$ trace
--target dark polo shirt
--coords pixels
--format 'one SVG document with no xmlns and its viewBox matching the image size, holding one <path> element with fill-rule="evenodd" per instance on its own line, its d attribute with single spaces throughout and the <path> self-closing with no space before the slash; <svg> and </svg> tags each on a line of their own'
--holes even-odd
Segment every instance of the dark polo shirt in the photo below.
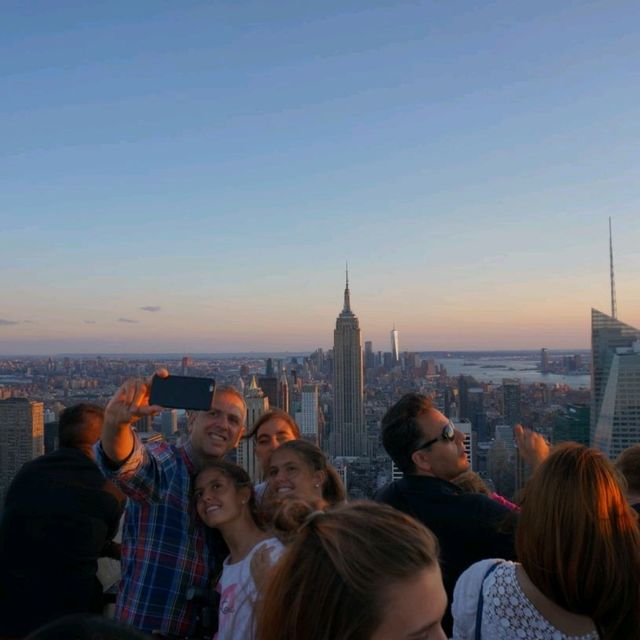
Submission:
<svg viewBox="0 0 640 640">
<path fill-rule="evenodd" d="M 382 488 L 375 497 L 376 501 L 386 503 L 418 520 L 428 527 L 437 537 L 440 545 L 440 561 L 444 584 L 449 600 L 449 605 L 443 623 L 444 631 L 450 635 L 452 630 L 450 609 L 455 583 L 463 571 L 479 560 L 492 558 L 515 559 L 514 540 L 516 517 L 512 511 L 483 494 L 464 492 L 452 483 L 430 476 L 408 475 Z"/>
</svg>

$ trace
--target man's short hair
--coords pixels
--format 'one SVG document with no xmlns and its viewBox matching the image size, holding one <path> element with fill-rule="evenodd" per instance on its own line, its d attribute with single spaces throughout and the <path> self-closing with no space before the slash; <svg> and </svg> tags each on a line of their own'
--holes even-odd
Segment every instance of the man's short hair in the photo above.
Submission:
<svg viewBox="0 0 640 640">
<path fill-rule="evenodd" d="M 416 393 L 410 393 L 405 395 L 387 411 L 381 422 L 382 432 L 382 442 L 385 449 L 396 465 L 404 474 L 413 474 L 416 470 L 411 456 L 419 446 L 425 435 L 416 421 L 417 417 L 426 413 L 433 409 L 432 401 L 426 396 Z"/>
<path fill-rule="evenodd" d="M 81 403 L 67 408 L 62 411 L 59 417 L 58 430 L 58 436 L 59 446 L 76 448 L 80 446 L 87 445 L 92 446 L 99 439 L 103 420 L 104 420 L 104 409 L 98 405 L 89 403 Z"/>
<path fill-rule="evenodd" d="M 217 387 L 215 393 L 216 395 L 221 394 L 229 394 L 234 396 L 240 401 L 242 405 L 244 410 L 243 421 L 243 425 L 246 423 L 247 407 L 245 399 L 242 393 L 235 387 L 231 385 L 222 385 L 224 386 Z"/>
<path fill-rule="evenodd" d="M 629 493 L 640 494 L 640 444 L 626 448 L 621 452 L 615 462 L 615 466 L 624 477 L 626 481 Z"/>
</svg>

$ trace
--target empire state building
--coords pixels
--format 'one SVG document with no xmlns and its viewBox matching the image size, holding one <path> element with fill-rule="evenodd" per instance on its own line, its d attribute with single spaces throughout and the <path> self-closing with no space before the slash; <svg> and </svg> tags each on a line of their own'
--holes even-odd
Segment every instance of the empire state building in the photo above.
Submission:
<svg viewBox="0 0 640 640">
<path fill-rule="evenodd" d="M 349 284 L 347 270 L 343 309 L 337 318 L 334 334 L 334 405 L 333 456 L 362 456 L 366 453 L 363 401 L 363 369 L 361 335 L 358 319 L 351 310 Z"/>
</svg>

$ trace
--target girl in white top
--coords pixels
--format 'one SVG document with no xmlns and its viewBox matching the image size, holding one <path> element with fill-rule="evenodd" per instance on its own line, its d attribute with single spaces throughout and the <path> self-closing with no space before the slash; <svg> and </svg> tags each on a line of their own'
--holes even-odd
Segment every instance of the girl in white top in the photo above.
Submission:
<svg viewBox="0 0 640 640">
<path fill-rule="evenodd" d="M 256 513 L 255 497 L 250 477 L 242 467 L 221 460 L 208 463 L 196 477 L 194 494 L 197 513 L 206 525 L 220 531 L 231 553 L 224 562 L 223 570 L 217 586 L 220 598 L 218 632 L 215 640 L 252 640 L 255 636 L 254 608 L 259 597 L 259 592 L 252 574 L 252 563 L 258 561 L 263 574 L 265 561 L 273 563 L 285 549 L 278 539 L 272 537 L 260 527 Z"/>
<path fill-rule="evenodd" d="M 533 475 L 526 487 L 516 537 L 516 552 L 521 564 L 498 560 L 485 560 L 473 565 L 462 574 L 455 587 L 452 609 L 454 621 L 453 640 L 596 640 L 616 640 L 640 638 L 640 534 L 635 515 L 627 505 L 611 464 L 601 452 L 573 443 L 566 443 L 558 446 Z"/>
</svg>

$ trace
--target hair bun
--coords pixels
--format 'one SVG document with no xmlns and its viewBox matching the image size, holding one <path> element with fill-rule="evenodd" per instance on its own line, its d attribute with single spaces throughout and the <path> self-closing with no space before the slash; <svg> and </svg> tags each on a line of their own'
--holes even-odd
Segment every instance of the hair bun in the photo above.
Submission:
<svg viewBox="0 0 640 640">
<path fill-rule="evenodd" d="M 292 534 L 298 531 L 307 521 L 314 512 L 323 511 L 326 505 L 323 499 L 317 498 L 304 499 L 291 497 L 282 499 L 274 514 L 273 521 L 273 525 L 277 532 L 285 534 Z"/>
</svg>

